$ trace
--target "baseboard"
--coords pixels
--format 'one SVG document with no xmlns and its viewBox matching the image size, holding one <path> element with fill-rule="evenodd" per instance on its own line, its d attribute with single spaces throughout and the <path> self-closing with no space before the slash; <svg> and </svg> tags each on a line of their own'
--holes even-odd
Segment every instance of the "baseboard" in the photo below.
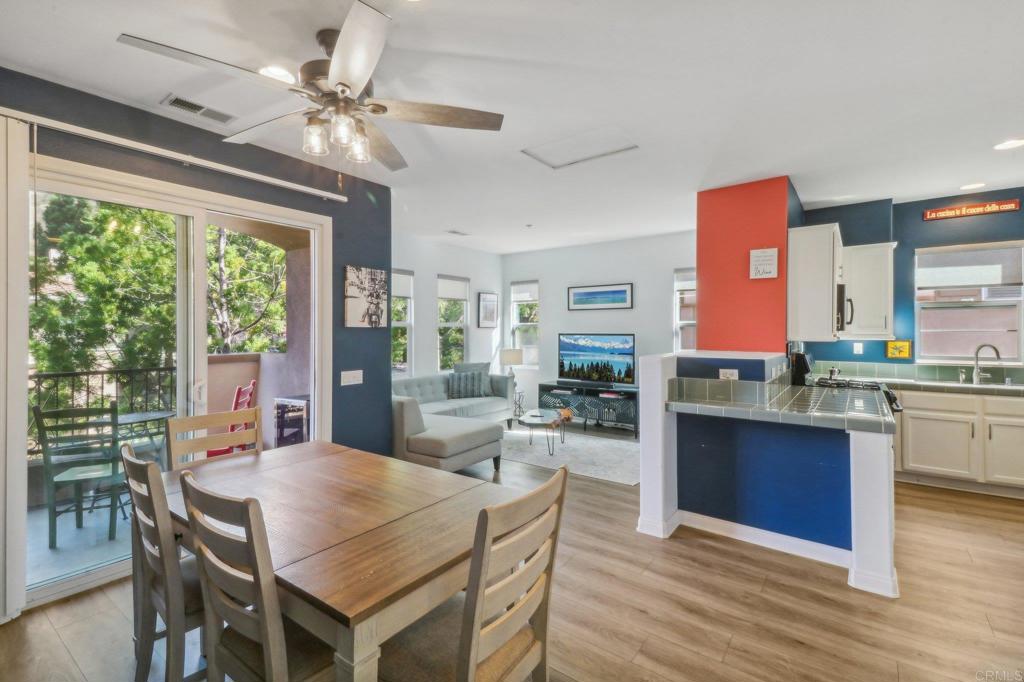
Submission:
<svg viewBox="0 0 1024 682">
<path fill-rule="evenodd" d="M 671 536 L 672 534 L 681 523 L 681 517 L 678 511 L 667 520 L 655 519 L 646 519 L 642 517 L 638 520 L 637 529 L 638 532 L 663 539 Z"/>
<path fill-rule="evenodd" d="M 895 481 L 900 482 L 935 487 L 1016 499 L 1024 499 L 1024 488 L 988 483 L 982 483 L 975 481 L 960 480 L 905 471 L 897 471 L 894 475 Z"/>
<path fill-rule="evenodd" d="M 681 511 L 672 517 L 680 517 L 677 525 L 681 525 L 747 542 L 790 554 L 849 569 L 852 555 L 851 551 L 815 542 L 788 536 L 765 530 L 691 512 Z"/>
<path fill-rule="evenodd" d="M 892 598 L 899 598 L 899 593 L 898 582 L 895 569 L 891 576 L 883 575 L 861 571 L 851 568 L 849 572 L 848 580 L 848 584 L 854 588 Z"/>
</svg>

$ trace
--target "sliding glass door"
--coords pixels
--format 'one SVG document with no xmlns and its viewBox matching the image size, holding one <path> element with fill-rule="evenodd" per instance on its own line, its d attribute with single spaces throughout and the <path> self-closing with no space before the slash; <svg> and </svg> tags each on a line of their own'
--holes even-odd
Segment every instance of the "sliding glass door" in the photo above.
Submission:
<svg viewBox="0 0 1024 682">
<path fill-rule="evenodd" d="M 140 456 L 167 466 L 163 453 L 166 418 L 205 411 L 205 334 L 197 334 L 196 286 L 192 226 L 204 217 L 183 207 L 158 206 L 83 188 L 54 186 L 31 192 L 28 404 L 26 558 L 26 586 L 32 590 L 127 559 L 131 550 L 127 495 L 120 470 L 118 445 L 130 442 Z"/>
</svg>

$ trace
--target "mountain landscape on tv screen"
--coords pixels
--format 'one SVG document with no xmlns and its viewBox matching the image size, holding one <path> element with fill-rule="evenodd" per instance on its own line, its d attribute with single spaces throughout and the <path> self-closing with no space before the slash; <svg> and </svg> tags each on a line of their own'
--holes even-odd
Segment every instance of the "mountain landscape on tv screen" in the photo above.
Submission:
<svg viewBox="0 0 1024 682">
<path fill-rule="evenodd" d="M 559 378 L 608 383 L 634 384 L 634 337 L 627 335 L 559 335 Z"/>
</svg>

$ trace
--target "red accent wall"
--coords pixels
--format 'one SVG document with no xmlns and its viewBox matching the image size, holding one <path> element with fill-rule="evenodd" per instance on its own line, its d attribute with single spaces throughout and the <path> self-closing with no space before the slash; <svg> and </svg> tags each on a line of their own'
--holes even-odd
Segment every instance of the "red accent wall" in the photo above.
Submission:
<svg viewBox="0 0 1024 682">
<path fill-rule="evenodd" d="M 697 198 L 697 246 L 698 326 L 697 345 L 699 350 L 719 350 L 784 352 L 786 348 L 786 270 L 788 177 L 774 178 L 699 192 Z M 779 278 L 754 280 L 749 279 L 749 250 L 773 247 L 779 248 Z"/>
</svg>

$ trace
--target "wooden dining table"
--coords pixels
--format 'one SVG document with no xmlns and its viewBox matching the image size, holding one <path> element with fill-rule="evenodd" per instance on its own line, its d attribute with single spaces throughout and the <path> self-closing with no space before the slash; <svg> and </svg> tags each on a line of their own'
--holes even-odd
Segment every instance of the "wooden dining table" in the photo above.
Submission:
<svg viewBox="0 0 1024 682">
<path fill-rule="evenodd" d="M 199 484 L 220 494 L 258 499 L 263 509 L 283 613 L 334 648 L 337 681 L 376 682 L 381 644 L 466 587 L 477 516 L 484 507 L 513 500 L 522 491 L 322 441 L 312 441 L 250 455 L 214 457 L 188 466 Z M 192 545 L 180 487 L 181 469 L 163 474 L 173 520 L 186 546 Z"/>
</svg>

